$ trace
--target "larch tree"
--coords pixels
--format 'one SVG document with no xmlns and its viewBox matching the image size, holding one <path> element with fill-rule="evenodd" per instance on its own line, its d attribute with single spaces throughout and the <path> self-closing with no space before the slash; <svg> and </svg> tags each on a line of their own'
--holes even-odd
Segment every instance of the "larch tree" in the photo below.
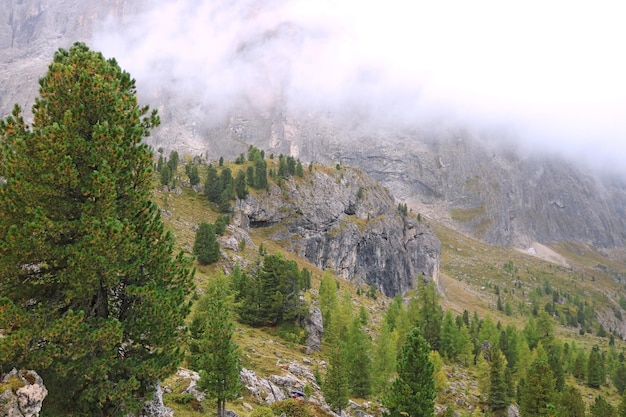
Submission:
<svg viewBox="0 0 626 417">
<path fill-rule="evenodd" d="M 434 366 L 429 357 L 430 347 L 427 341 L 421 336 L 421 332 L 418 328 L 414 328 L 405 337 L 397 363 L 397 378 L 393 381 L 387 394 L 383 399 L 383 404 L 389 411 L 387 416 L 394 417 L 409 416 L 407 417 L 432 417 L 434 413 L 435 383 L 434 376 Z"/>
<path fill-rule="evenodd" d="M 322 389 L 326 402 L 341 416 L 341 410 L 348 406 L 350 388 L 349 387 L 348 375 L 345 360 L 345 353 L 340 343 L 336 343 L 331 349 L 329 358 L 328 369 L 322 385 Z"/>
<path fill-rule="evenodd" d="M 184 336 L 184 320 L 190 308 L 185 299 L 193 285 L 189 261 L 180 254 L 173 258 L 173 236 L 166 232 L 156 204 L 150 199 L 153 157 L 151 150 L 141 141 L 160 122 L 157 113 L 137 104 L 135 81 L 112 59 L 107 59 L 78 42 L 68 50 L 57 51 L 44 77 L 39 80 L 39 95 L 32 109 L 34 123 L 27 127 L 17 105 L 12 116 L 0 123 L 0 318 L 0 369 L 27 368 L 38 370 L 50 391 L 45 407 L 65 415 L 115 415 L 138 410 L 151 395 L 155 382 L 175 371 L 183 355 L 179 347 Z"/>
<path fill-rule="evenodd" d="M 566 385 L 561 393 L 558 410 L 558 417 L 585 417 L 586 413 L 586 406 L 582 398 L 582 395 L 579 389 L 570 385 Z"/>
<path fill-rule="evenodd" d="M 229 286 L 230 282 L 223 274 L 219 274 L 209 282 L 201 299 L 199 300 L 190 325 L 191 340 L 189 346 L 189 364 L 200 373 L 198 387 L 206 392 L 209 397 L 216 400 L 218 417 L 225 417 L 225 401 L 235 399 L 240 395 L 242 387 L 239 379 L 239 375 L 242 368 L 239 355 L 239 347 L 233 340 L 234 327 Z"/>
</svg>

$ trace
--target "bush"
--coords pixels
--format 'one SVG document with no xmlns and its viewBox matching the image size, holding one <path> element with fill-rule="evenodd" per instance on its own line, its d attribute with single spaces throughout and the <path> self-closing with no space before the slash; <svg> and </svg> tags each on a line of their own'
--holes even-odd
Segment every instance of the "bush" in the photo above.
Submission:
<svg viewBox="0 0 626 417">
<path fill-rule="evenodd" d="M 256 408 L 251 412 L 250 417 L 274 417 L 274 413 L 270 407 L 265 406 L 261 406 Z"/>
<path fill-rule="evenodd" d="M 307 403 L 301 400 L 293 399 L 289 399 L 271 404 L 271 407 L 275 415 L 280 415 L 285 414 L 286 417 L 313 417 L 314 414 L 310 408 Z"/>
</svg>

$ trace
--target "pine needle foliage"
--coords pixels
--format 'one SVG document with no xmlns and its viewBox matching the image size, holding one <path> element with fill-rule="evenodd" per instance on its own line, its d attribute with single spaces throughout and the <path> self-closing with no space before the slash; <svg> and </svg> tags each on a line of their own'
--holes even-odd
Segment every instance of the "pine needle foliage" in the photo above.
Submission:
<svg viewBox="0 0 626 417">
<path fill-rule="evenodd" d="M 0 369 L 34 369 L 41 374 L 49 390 L 46 407 L 64 415 L 116 415 L 136 411 L 151 394 L 153 384 L 176 369 L 182 354 L 179 347 L 184 336 L 184 319 L 190 309 L 185 299 L 192 287 L 192 276 L 188 260 L 181 254 L 173 258 L 173 236 L 165 231 L 158 208 L 151 198 L 153 152 L 141 141 L 160 122 L 157 113 L 137 104 L 135 81 L 112 59 L 107 59 L 78 42 L 69 49 L 56 52 L 45 76 L 39 80 L 39 95 L 32 109 L 34 119 L 31 127 L 27 126 L 17 105 L 12 115 L 0 123 L 0 307 Z"/>
</svg>

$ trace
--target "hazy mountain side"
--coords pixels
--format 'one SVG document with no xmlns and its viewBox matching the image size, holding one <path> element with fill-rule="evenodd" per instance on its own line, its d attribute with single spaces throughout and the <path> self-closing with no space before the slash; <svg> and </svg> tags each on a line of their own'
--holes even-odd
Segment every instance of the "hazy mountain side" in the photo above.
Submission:
<svg viewBox="0 0 626 417">
<path fill-rule="evenodd" d="M 235 144 L 229 151 L 234 154 L 248 143 L 273 151 L 296 155 L 303 159 L 332 164 L 338 162 L 361 168 L 390 189 L 397 200 L 409 202 L 416 210 L 452 225 L 489 243 L 527 248 L 535 241 L 546 243 L 567 240 L 583 241 L 599 247 L 623 246 L 625 237 L 624 208 L 626 193 L 623 182 L 614 177 L 602 176 L 561 158 L 517 150 L 507 138 L 491 143 L 478 134 L 456 127 L 431 126 L 407 132 L 368 130 L 368 125 L 354 120 L 342 121 L 326 116 L 317 116 L 306 120 L 287 117 L 279 110 L 268 116 L 249 114 L 230 118 L 228 127 L 210 131 L 200 136 L 215 153 L 225 149 L 220 143 L 227 140 L 228 133 Z M 219 142 L 209 145 L 217 130 L 221 133 Z"/>
<path fill-rule="evenodd" d="M 158 86 L 156 91 L 139 91 L 141 98 L 160 110 L 163 125 L 149 140 L 155 148 L 175 149 L 184 154 L 233 158 L 252 144 L 269 152 L 295 155 L 303 160 L 331 164 L 342 162 L 361 168 L 388 188 L 398 201 L 406 201 L 416 210 L 495 245 L 513 245 L 527 249 L 534 240 L 545 243 L 563 240 L 585 241 L 600 247 L 624 246 L 626 191 L 624 182 L 599 176 L 564 160 L 516 150 L 503 141 L 492 143 L 485 137 L 503 135 L 474 132 L 455 126 L 434 123 L 401 131 L 394 125 L 381 126 L 380 122 L 346 108 L 341 115 L 310 113 L 285 105 L 278 91 L 271 103 L 261 101 L 254 91 L 236 101 L 225 103 L 221 108 L 211 108 Z M 110 14 L 128 23 L 148 3 L 144 0 L 107 0 L 99 2 L 28 0 L 8 0 L 7 7 L 0 8 L 0 115 L 6 116 L 16 102 L 28 113 L 37 91 L 37 79 L 42 76 L 56 49 L 69 46 L 76 41 L 89 41 L 94 26 Z"/>
<path fill-rule="evenodd" d="M 391 195 L 376 182 L 360 171 L 345 167 L 331 172 L 317 168 L 303 180 L 293 179 L 283 182 L 282 188 L 272 184 L 268 193 L 253 194 L 238 203 L 236 211 L 242 214 L 238 223 L 245 227 L 270 227 L 269 238 L 280 241 L 298 255 L 322 269 L 331 268 L 339 276 L 358 284 L 373 285 L 386 295 L 393 296 L 415 287 L 416 277 L 421 276 L 429 280 L 438 278 L 440 250 L 440 243 L 429 227 L 413 218 L 400 215 Z"/>
</svg>

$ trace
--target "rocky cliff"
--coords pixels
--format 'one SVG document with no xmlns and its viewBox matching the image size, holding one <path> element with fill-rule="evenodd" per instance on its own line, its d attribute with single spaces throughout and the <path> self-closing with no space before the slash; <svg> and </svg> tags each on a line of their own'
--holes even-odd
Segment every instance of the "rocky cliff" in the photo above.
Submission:
<svg viewBox="0 0 626 417">
<path fill-rule="evenodd" d="M 282 182 L 282 187 L 273 184 L 267 193 L 254 194 L 239 202 L 237 207 L 236 222 L 242 227 L 270 227 L 270 237 L 284 243 L 301 257 L 321 268 L 329 268 L 345 279 L 364 285 L 373 285 L 389 297 L 415 287 L 416 276 L 437 280 L 439 269 L 440 243 L 432 231 L 427 225 L 416 220 L 415 216 L 404 216 L 400 213 L 390 193 L 374 180 L 359 170 L 346 167 L 338 169 L 317 167 L 304 179 L 292 179 Z"/>
<path fill-rule="evenodd" d="M 144 100 L 159 108 L 164 124 L 150 139 L 153 146 L 212 157 L 235 157 L 251 144 L 271 152 L 295 155 L 303 160 L 334 164 L 338 162 L 359 167 L 386 186 L 397 200 L 406 202 L 417 211 L 441 221 L 492 244 L 528 248 L 533 241 L 545 243 L 564 240 L 582 241 L 601 248 L 624 246 L 626 237 L 626 186 L 623 179 L 598 174 L 572 162 L 527 150 L 521 151 L 512 146 L 505 134 L 471 131 L 461 126 L 441 123 L 421 124 L 409 129 L 371 123 L 372 116 L 353 114 L 346 110 L 341 116 L 325 112 L 309 113 L 296 112 L 285 104 L 280 90 L 262 108 L 248 99 L 230 102 L 230 111 L 220 110 L 219 120 L 199 103 L 177 96 L 178 92 L 159 85 L 159 91 L 141 91 Z M 106 0 L 95 2 L 68 0 L 8 0 L 0 10 L 0 116 L 6 116 L 16 102 L 28 110 L 36 93 L 38 77 L 42 76 L 56 48 L 69 46 L 76 41 L 89 41 L 94 27 L 109 15 L 128 24 L 149 3 L 144 0 Z M 317 240 L 308 232 L 307 245 L 299 247 L 312 258 L 321 257 L 324 250 L 332 250 L 328 243 Z M 297 29 L 272 31 L 274 37 L 293 36 Z M 359 274 L 354 270 L 345 270 L 344 275 Z M 237 53 L 246 50 L 242 44 Z"/>
</svg>

